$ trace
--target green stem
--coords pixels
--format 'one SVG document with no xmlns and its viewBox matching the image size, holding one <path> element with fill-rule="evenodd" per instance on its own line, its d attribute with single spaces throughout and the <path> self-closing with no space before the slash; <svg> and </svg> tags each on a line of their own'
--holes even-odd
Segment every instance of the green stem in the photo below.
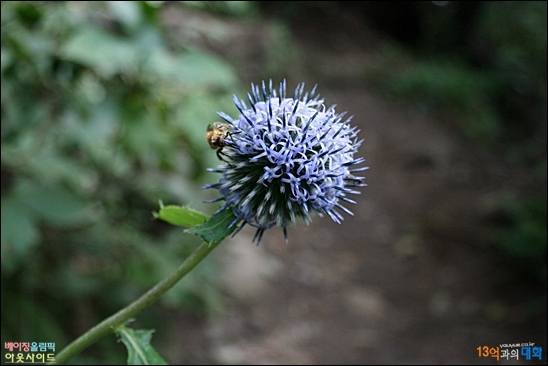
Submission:
<svg viewBox="0 0 548 366">
<path fill-rule="evenodd" d="M 85 349 L 113 331 L 114 327 L 124 323 L 130 318 L 135 316 L 157 300 L 161 296 L 171 288 L 187 274 L 211 252 L 220 242 L 209 244 L 204 242 L 170 275 L 157 284 L 137 300 L 101 322 L 89 330 L 64 348 L 61 352 L 56 355 L 55 360 L 55 364 L 63 364 Z"/>
</svg>

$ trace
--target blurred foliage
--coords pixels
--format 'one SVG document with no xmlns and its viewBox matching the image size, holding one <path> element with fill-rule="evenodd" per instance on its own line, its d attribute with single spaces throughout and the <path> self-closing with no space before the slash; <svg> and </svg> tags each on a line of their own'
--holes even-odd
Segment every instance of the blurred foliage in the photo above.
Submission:
<svg viewBox="0 0 548 366">
<path fill-rule="evenodd" d="M 499 2 L 477 3 L 455 2 L 414 2 L 419 28 L 415 41 L 404 45 L 393 41 L 386 41 L 381 48 L 381 62 L 364 70 L 366 78 L 376 83 L 390 96 L 425 106 L 432 111 L 443 113 L 458 125 L 463 134 L 510 164 L 528 169 L 535 184 L 543 189 L 523 194 L 521 199 L 501 200 L 502 211 L 508 219 L 495 235 L 496 244 L 514 259 L 527 264 L 527 269 L 546 282 L 547 221 L 545 188 L 546 184 L 547 62 L 547 2 Z"/>
<path fill-rule="evenodd" d="M 391 95 L 400 98 L 411 98 L 431 108 L 447 110 L 456 115 L 459 126 L 466 135 L 482 142 L 489 146 L 493 146 L 501 138 L 502 128 L 497 118 L 497 112 L 492 99 L 494 94 L 499 86 L 495 76 L 475 71 L 465 65 L 452 62 L 417 62 L 404 71 L 395 73 L 391 78 Z"/>
<path fill-rule="evenodd" d="M 494 238 L 503 250 L 513 257 L 524 261 L 528 268 L 526 269 L 534 271 L 536 276 L 546 284 L 547 280 L 547 244 L 548 240 L 547 235 L 546 224 L 548 220 L 548 205 L 547 196 L 517 200 L 516 198 L 504 200 L 502 207 L 502 211 L 506 217 L 507 224 L 496 231 Z"/>
<path fill-rule="evenodd" d="M 182 230 L 153 219 L 152 212 L 160 199 L 214 212 L 217 207 L 202 205 L 205 195 L 199 188 L 206 179 L 206 168 L 217 164 L 216 157 L 205 141 L 205 126 L 218 119 L 216 111 L 233 109 L 231 98 L 239 84 L 233 67 L 209 52 L 193 47 L 171 49 L 166 45 L 159 13 L 160 2 L 1 2 L 1 26 L 2 200 L 1 205 L 2 341 L 56 342 L 58 350 L 95 323 L 126 305 L 173 270 L 200 243 L 194 236 L 182 236 Z M 219 307 L 220 297 L 213 284 L 214 264 L 206 260 L 163 298 L 164 305 L 203 311 Z M 96 359 L 84 354 L 80 362 L 111 363 L 119 359 L 108 359 L 115 342 L 100 342 L 95 349 L 106 358 Z M 160 308 L 144 314 L 138 321 L 157 316 Z M 160 329 L 163 325 L 153 322 L 152 326 Z"/>
<path fill-rule="evenodd" d="M 544 163 L 545 157 L 547 78 L 547 2 L 486 2 L 477 4 L 450 2 L 437 6 L 431 2 L 416 2 L 420 31 L 412 47 L 406 47 L 394 42 L 386 42 L 381 50 L 383 62 L 363 70 L 366 77 L 384 88 L 391 96 L 423 104 L 434 110 L 449 111 L 453 120 L 457 122 L 465 135 L 487 147 L 501 152 L 508 161 L 514 163 Z"/>
<path fill-rule="evenodd" d="M 210 13 L 228 16 L 233 16 L 241 18 L 253 17 L 258 15 L 255 3 L 250 1 L 183 1 L 184 5 L 192 9 L 198 9 L 210 12 Z"/>
<path fill-rule="evenodd" d="M 429 110 L 445 114 L 458 125 L 463 134 L 511 164 L 528 168 L 537 186 L 546 187 L 547 24 L 547 2 L 485 2 L 481 3 L 445 2 L 441 6 L 428 2 L 415 2 L 419 30 L 415 42 L 404 44 L 386 40 L 381 48 L 381 62 L 364 69 L 364 76 L 378 85 L 392 97 L 426 106 Z M 527 270 L 546 282 L 547 221 L 545 192 L 534 191 L 523 194 L 521 199 L 503 200 L 499 202 L 507 219 L 494 235 L 495 244 L 505 251 L 515 262 L 526 263 Z"/>
</svg>

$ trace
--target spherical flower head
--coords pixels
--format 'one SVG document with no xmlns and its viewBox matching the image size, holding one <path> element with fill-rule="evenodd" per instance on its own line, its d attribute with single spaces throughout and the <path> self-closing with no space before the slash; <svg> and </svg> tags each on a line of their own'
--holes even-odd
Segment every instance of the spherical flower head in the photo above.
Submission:
<svg viewBox="0 0 548 366">
<path fill-rule="evenodd" d="M 362 141 L 357 141 L 357 130 L 349 125 L 351 118 L 342 121 L 346 112 L 337 115 L 334 106 L 326 108 L 320 96 L 314 96 L 315 88 L 309 93 L 304 93 L 304 83 L 298 84 L 293 97 L 286 97 L 286 82 L 282 82 L 277 90 L 273 89 L 271 80 L 268 89 L 263 81 L 261 90 L 257 85 L 251 84 L 252 91 L 248 96 L 250 107 L 243 101 L 234 96 L 234 102 L 240 113 L 235 120 L 222 112 L 218 113 L 229 125 L 221 154 L 227 158 L 225 165 L 211 171 L 223 174 L 220 182 L 205 187 L 218 189 L 222 197 L 213 201 L 225 200 L 226 204 L 222 209 L 232 209 L 236 217 L 234 224 L 240 224 L 238 231 L 247 224 L 257 228 L 254 240 L 259 243 L 265 230 L 277 226 L 282 228 L 287 243 L 287 227 L 291 227 L 300 219 L 309 224 L 312 213 L 325 214 L 339 224 L 344 218 L 337 210 L 353 215 L 341 202 L 354 203 L 347 195 L 360 193 L 352 188 L 365 186 L 362 178 L 352 174 L 368 169 L 355 167 L 366 160 L 353 158 Z"/>
</svg>

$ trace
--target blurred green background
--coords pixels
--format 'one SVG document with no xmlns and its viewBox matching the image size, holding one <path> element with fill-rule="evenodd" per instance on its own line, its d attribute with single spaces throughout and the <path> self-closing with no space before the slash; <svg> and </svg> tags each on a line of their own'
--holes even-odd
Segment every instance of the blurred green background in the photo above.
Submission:
<svg viewBox="0 0 548 366">
<path fill-rule="evenodd" d="M 168 5 L 215 15 L 221 21 L 205 25 L 205 35 L 172 28 L 163 2 L 1 2 L 2 213 L 1 226 L 2 342 L 22 340 L 56 342 L 58 349 L 91 326 L 121 308 L 173 270 L 199 243 L 196 238 L 182 235 L 181 230 L 151 219 L 160 199 L 167 204 L 189 205 L 212 214 L 216 207 L 201 203 L 215 194 L 199 188 L 217 178 L 205 170 L 216 165 L 218 160 L 205 141 L 205 126 L 218 119 L 217 110 L 233 115 L 232 93 L 242 97 L 248 81 L 287 77 L 292 82 L 302 68 L 289 27 L 313 5 L 299 2 L 276 6 L 258 2 L 182 2 Z M 546 2 L 511 3 L 489 3 L 473 9 L 482 19 L 464 33 L 458 16 L 447 12 L 433 16 L 429 7 L 419 7 L 416 16 L 419 28 L 412 40 L 399 38 L 397 33 L 391 34 L 390 23 L 377 19 L 379 30 L 391 35 L 375 62 L 364 65 L 356 82 L 366 84 L 394 101 L 417 103 L 434 112 L 443 111 L 452 115 L 466 138 L 514 165 L 521 165 L 535 172 L 536 178 L 546 184 Z M 535 192 L 526 199 L 511 199 L 501 204 L 497 218 L 501 223 L 493 233 L 495 243 L 513 256 L 526 259 L 535 275 L 546 283 L 546 195 Z M 216 287 L 215 262 L 207 260 L 156 305 L 138 317 L 140 326 L 159 329 L 170 325 L 163 314 L 166 308 L 203 314 L 221 308 L 223 300 Z M 230 21 L 267 25 L 266 52 L 247 60 L 239 50 L 222 51 L 227 30 L 219 26 Z M 79 357 L 79 363 L 124 363 L 124 347 L 107 338 Z M 368 5 L 340 5 L 363 13 L 365 18 L 386 10 Z M 326 74 L 321 61 L 307 69 L 309 78 Z"/>
<path fill-rule="evenodd" d="M 160 17 L 160 4 L 140 2 L 2 2 L 2 340 L 55 341 L 59 348 L 101 319 L 129 303 L 173 270 L 198 243 L 194 237 L 181 235 L 181 231 L 151 218 L 160 199 L 167 203 L 188 204 L 211 213 L 214 208 L 201 202 L 210 197 L 199 189 L 206 181 L 206 167 L 216 166 L 216 159 L 205 142 L 206 125 L 218 119 L 215 112 L 232 108 L 231 94 L 239 90 L 239 82 L 233 66 L 209 52 L 183 44 L 168 44 Z M 206 262 L 162 299 L 164 306 L 185 308 L 202 312 L 219 305 L 219 297 L 212 282 L 214 267 Z M 104 357 L 89 362 L 124 362 L 125 356 L 122 351 L 109 358 L 115 342 L 105 342 L 107 348 L 95 350 Z M 143 317 L 158 318 L 156 308 Z"/>
</svg>

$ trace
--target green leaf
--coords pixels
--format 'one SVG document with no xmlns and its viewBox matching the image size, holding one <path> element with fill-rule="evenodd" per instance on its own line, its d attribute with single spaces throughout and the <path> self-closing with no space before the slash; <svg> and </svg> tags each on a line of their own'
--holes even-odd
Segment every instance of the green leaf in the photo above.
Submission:
<svg viewBox="0 0 548 366">
<path fill-rule="evenodd" d="M 140 8 L 138 3 L 129 1 L 110 1 L 105 4 L 107 6 L 118 22 L 131 29 L 137 29 L 140 24 L 142 20 Z"/>
<path fill-rule="evenodd" d="M 235 223 L 236 217 L 230 207 L 214 214 L 208 221 L 201 225 L 184 231 L 187 233 L 198 235 L 206 242 L 210 244 L 218 243 L 233 233 L 237 227 Z"/>
<path fill-rule="evenodd" d="M 160 209 L 158 213 L 154 212 L 153 214 L 155 218 L 163 220 L 171 224 L 180 226 L 193 227 L 202 224 L 207 221 L 208 215 L 201 212 L 193 209 L 187 206 L 183 206 L 169 205 L 164 207 L 162 202 L 160 200 Z"/>
<path fill-rule="evenodd" d="M 97 28 L 82 26 L 78 32 L 65 42 L 61 50 L 61 57 L 67 60 L 78 62 L 92 68 L 101 74 L 106 77 L 110 77 L 119 72 L 123 73 L 136 70 L 136 62 L 138 59 L 138 51 L 133 43 L 127 40 L 110 34 L 103 30 Z"/>
<path fill-rule="evenodd" d="M 164 78 L 168 80 L 176 80 L 187 87 L 203 89 L 204 87 L 215 88 L 223 87 L 228 88 L 234 87 L 237 83 L 236 73 L 231 65 L 222 59 L 212 54 L 201 51 L 194 50 L 185 52 L 175 57 L 166 58 L 166 55 L 159 53 L 152 55 L 152 60 L 156 62 L 149 65 Z"/>
<path fill-rule="evenodd" d="M 20 183 L 17 187 L 18 192 L 22 198 L 34 211 L 40 217 L 49 223 L 54 225 L 65 226 L 76 225 L 88 222 L 91 218 L 91 206 L 86 200 L 69 189 L 60 184 L 42 184 L 29 181 L 25 181 Z"/>
<path fill-rule="evenodd" d="M 125 345 L 128 351 L 127 365 L 148 365 L 152 364 L 159 365 L 166 365 L 168 364 L 157 352 L 150 343 L 154 330 L 134 330 L 124 325 L 117 327 L 116 332 L 117 335 Z"/>
</svg>

